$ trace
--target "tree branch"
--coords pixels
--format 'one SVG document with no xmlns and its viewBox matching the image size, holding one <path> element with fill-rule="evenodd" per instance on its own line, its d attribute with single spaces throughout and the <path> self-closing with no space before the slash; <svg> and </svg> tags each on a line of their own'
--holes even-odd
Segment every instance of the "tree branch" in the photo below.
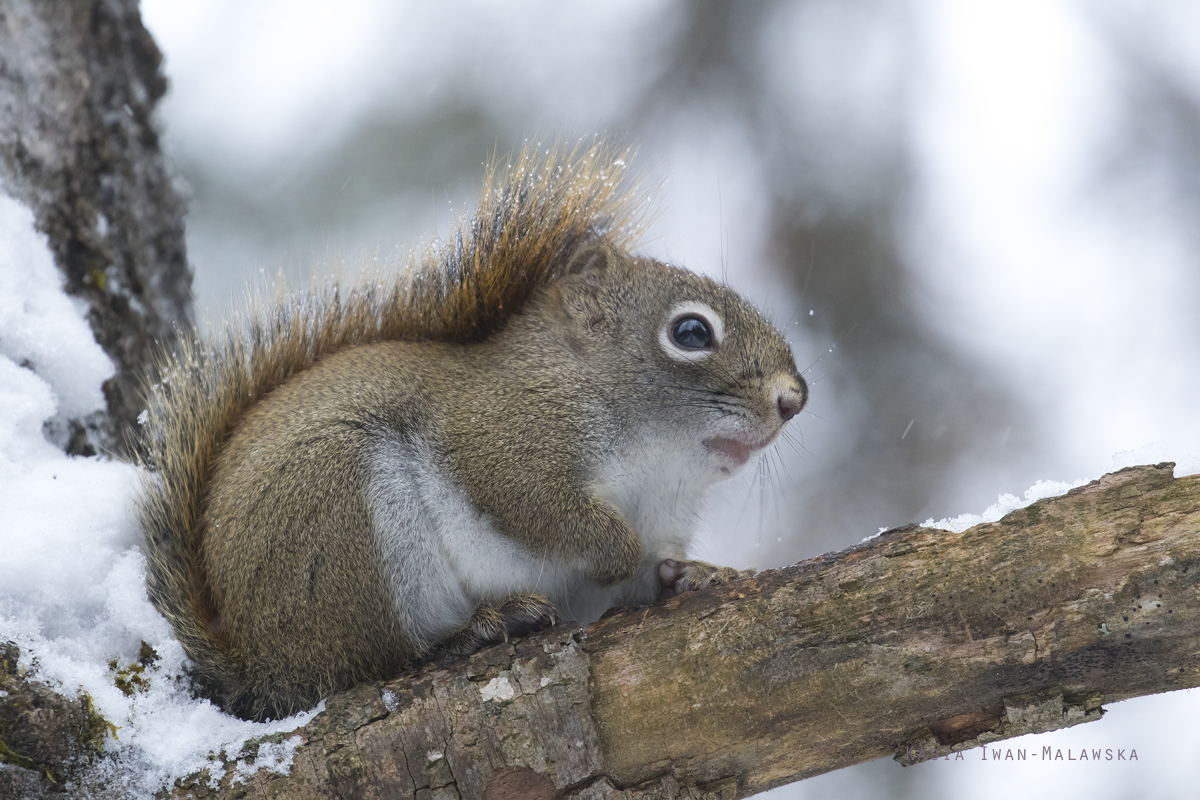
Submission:
<svg viewBox="0 0 1200 800">
<path fill-rule="evenodd" d="M 1200 476 L 1172 479 L 1172 464 L 1128 469 L 961 533 L 913 526 L 893 530 L 845 551 L 605 619 L 581 632 L 562 630 L 487 650 L 455 665 L 434 665 L 386 684 L 366 684 L 329 699 L 325 711 L 302 729 L 290 776 L 263 772 L 235 786 L 235 763 L 227 763 L 214 792 L 200 775 L 177 786 L 175 796 L 549 798 L 744 797 L 784 783 L 891 754 L 912 755 L 908 747 L 962 747 L 1100 718 L 1100 703 L 1200 685 L 1200 592 Z"/>
</svg>

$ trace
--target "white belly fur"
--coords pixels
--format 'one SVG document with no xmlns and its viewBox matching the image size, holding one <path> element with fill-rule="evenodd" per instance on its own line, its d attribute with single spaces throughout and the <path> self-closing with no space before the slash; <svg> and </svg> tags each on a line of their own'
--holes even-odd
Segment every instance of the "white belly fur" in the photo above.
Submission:
<svg viewBox="0 0 1200 800">
<path fill-rule="evenodd" d="M 586 625 L 614 606 L 652 603 L 658 594 L 657 565 L 664 558 L 682 559 L 695 526 L 695 512 L 707 482 L 675 462 L 668 449 L 654 448 L 653 464 L 642 458 L 615 458 L 612 467 L 602 471 L 593 488 L 600 497 L 613 503 L 642 537 L 644 557 L 639 575 L 611 587 L 600 587 L 586 577 L 582 564 L 563 563 L 533 553 L 497 531 L 489 518 L 475 511 L 459 487 L 446 480 L 426 445 L 391 438 L 381 441 L 373 454 L 368 495 L 376 539 L 401 623 L 412 636 L 416 646 L 424 651 L 463 626 L 479 603 L 499 600 L 514 592 L 546 595 L 564 619 Z M 628 464 L 645 464 L 641 470 L 631 470 Z"/>
</svg>

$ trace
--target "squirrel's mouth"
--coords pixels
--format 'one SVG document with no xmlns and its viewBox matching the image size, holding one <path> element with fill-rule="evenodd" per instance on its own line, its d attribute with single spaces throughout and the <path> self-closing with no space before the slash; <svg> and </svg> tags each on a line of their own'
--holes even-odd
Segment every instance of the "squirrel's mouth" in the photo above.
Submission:
<svg viewBox="0 0 1200 800">
<path fill-rule="evenodd" d="M 738 466 L 744 465 L 749 459 L 753 452 L 759 450 L 770 443 L 770 438 L 751 443 L 731 438 L 718 436 L 703 440 L 704 446 L 712 452 L 723 454 Z"/>
</svg>

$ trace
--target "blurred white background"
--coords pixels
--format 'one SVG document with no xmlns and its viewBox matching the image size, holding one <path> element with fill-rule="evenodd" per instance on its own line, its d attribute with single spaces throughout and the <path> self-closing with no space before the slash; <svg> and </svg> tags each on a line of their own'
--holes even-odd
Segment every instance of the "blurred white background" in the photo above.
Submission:
<svg viewBox="0 0 1200 800">
<path fill-rule="evenodd" d="M 713 502 L 698 554 L 738 566 L 776 566 L 849 545 L 882 527 L 982 510 L 1002 492 L 1020 493 L 1037 480 L 1091 478 L 1126 464 L 1173 460 L 1200 472 L 1200 52 L 1200 4 L 1176 2 L 1029 0 L 766 0 L 758 3 L 664 0 L 397 3 L 384 0 L 143 0 L 144 19 L 163 50 L 172 90 L 160 110 L 168 151 L 191 188 L 188 242 L 199 318 L 217 319 L 256 282 L 282 271 L 296 278 L 373 258 L 386 259 L 449 226 L 478 189 L 486 160 L 531 138 L 570 140 L 599 131 L 638 147 L 638 163 L 658 188 L 658 217 L 645 251 L 728 280 L 785 328 L 813 389 L 811 411 L 793 423 L 797 447 L 781 445 L 752 477 L 724 488 Z M 1200 710 L 1200 697 L 1182 693 L 1114 705 L 1104 721 L 1022 744 L 1137 748 L 1137 763 L 1024 763 L 940 762 L 903 770 L 887 760 L 780 788 L 771 798 L 1056 796 L 1102 798 L 1191 795 L 1200 777 L 1186 720 Z"/>
</svg>

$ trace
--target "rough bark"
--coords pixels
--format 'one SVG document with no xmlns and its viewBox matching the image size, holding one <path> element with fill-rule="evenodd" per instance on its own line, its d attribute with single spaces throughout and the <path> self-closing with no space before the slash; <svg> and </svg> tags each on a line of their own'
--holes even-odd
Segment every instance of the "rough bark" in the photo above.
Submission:
<svg viewBox="0 0 1200 800">
<path fill-rule="evenodd" d="M 152 117 L 155 104 L 166 90 L 159 51 L 141 22 L 136 0 L 0 0 L 0 190 L 31 208 L 38 228 L 46 236 L 68 293 L 86 301 L 92 333 L 116 366 L 116 374 L 104 386 L 107 409 L 83 419 L 53 419 L 46 424 L 45 435 L 69 453 L 120 452 L 141 408 L 137 388 L 156 347 L 173 347 L 176 327 L 191 328 L 190 271 L 186 263 L 183 220 L 184 206 L 165 167 Z M 107 725 L 93 713 L 87 696 L 62 697 L 27 673 L 17 673 L 17 647 L 0 640 L 0 797 L 32 797 L 59 792 L 95 756 Z"/>
<path fill-rule="evenodd" d="M 67 699 L 18 668 L 19 649 L 11 643 L 0 643 L 0 738 L 0 765 L 9 765 L 0 769 L 0 798 L 30 798 L 52 794 L 64 788 L 69 780 L 77 779 L 91 763 L 109 732 L 109 726 L 93 709 L 87 695 Z"/>
<path fill-rule="evenodd" d="M 97 340 L 115 364 L 117 374 L 104 385 L 107 411 L 84 420 L 56 420 L 47 427 L 48 436 L 70 453 L 90 455 L 98 451 L 120 452 L 141 408 L 136 387 L 157 346 L 173 347 L 176 326 L 191 327 L 190 271 L 185 257 L 183 205 L 164 164 L 153 119 L 154 106 L 167 88 L 160 69 L 161 55 L 141 21 L 136 0 L 0 0 L 0 189 L 32 208 L 38 229 L 46 234 L 68 293 L 87 301 L 89 321 Z"/>
<path fill-rule="evenodd" d="M 290 775 L 260 771 L 246 783 L 227 762 L 213 791 L 207 773 L 179 783 L 175 797 L 666 798 L 740 798 L 792 781 L 891 754 L 903 761 L 938 752 L 1099 719 L 1103 703 L 1200 684 L 1200 476 L 1173 480 L 1171 464 L 1128 469 L 961 533 L 913 526 L 893 530 L 845 551 L 604 619 L 582 631 L 560 630 L 482 652 L 458 664 L 434 665 L 386 684 L 365 684 L 329 699 L 325 711 L 303 728 Z"/>
</svg>

